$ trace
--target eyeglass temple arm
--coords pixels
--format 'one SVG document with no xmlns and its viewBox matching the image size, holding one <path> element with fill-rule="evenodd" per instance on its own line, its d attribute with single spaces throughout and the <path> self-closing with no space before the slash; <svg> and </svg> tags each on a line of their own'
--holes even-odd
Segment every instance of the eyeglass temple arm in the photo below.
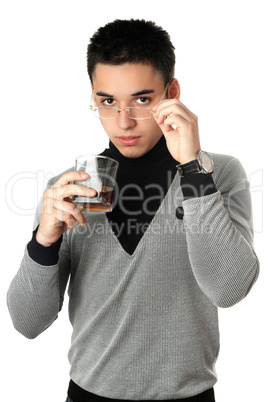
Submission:
<svg viewBox="0 0 268 402">
<path fill-rule="evenodd" d="M 164 100 L 168 87 L 170 82 L 168 82 L 165 87 L 164 90 L 164 91 L 159 101 L 160 103 L 163 99 Z"/>
<path fill-rule="evenodd" d="M 93 88 L 92 91 L 91 96 L 89 109 L 92 110 L 94 110 L 93 100 L 93 96 L 94 90 Z"/>
<path fill-rule="evenodd" d="M 170 82 L 168 82 L 165 87 L 164 90 L 164 91 L 159 101 L 160 102 L 164 100 L 168 87 Z M 153 111 L 152 110 L 148 110 L 151 111 L 149 112 L 153 114 Z"/>
</svg>

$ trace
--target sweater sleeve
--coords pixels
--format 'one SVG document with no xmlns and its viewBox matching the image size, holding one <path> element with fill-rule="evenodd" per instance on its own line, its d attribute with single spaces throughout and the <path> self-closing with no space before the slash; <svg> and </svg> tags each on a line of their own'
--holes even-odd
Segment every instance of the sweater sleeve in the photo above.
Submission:
<svg viewBox="0 0 268 402">
<path fill-rule="evenodd" d="M 35 338 L 54 322 L 63 305 L 64 295 L 70 273 L 70 254 L 67 242 L 67 237 L 65 233 L 55 245 L 48 248 L 45 248 L 37 244 L 33 245 L 34 241 L 33 238 L 25 248 L 25 252 L 19 269 L 12 281 L 8 290 L 7 297 L 7 303 L 10 315 L 16 330 L 29 339 Z M 39 223 L 43 199 L 41 199 L 37 209 L 34 224 L 34 234 Z M 48 184 L 47 188 L 54 184 L 52 179 Z M 56 181 L 58 177 L 53 180 Z"/>
<path fill-rule="evenodd" d="M 32 339 L 36 337 L 52 324 L 56 319 L 63 305 L 64 295 L 68 280 L 70 271 L 70 259 L 67 253 L 62 250 L 62 245 L 59 255 L 58 263 L 50 266 L 46 265 L 41 265 L 30 258 L 27 247 L 18 272 L 13 279 L 10 285 L 7 295 L 7 301 L 8 307 L 15 329 L 27 338 Z"/>
<path fill-rule="evenodd" d="M 229 307 L 237 303 L 247 295 L 258 276 L 259 270 L 259 262 L 253 248 L 253 230 L 251 200 L 249 186 L 244 169 L 237 159 L 232 158 L 215 178 L 215 185 L 218 191 L 202 197 L 196 197 L 184 200 L 182 204 L 184 211 L 184 222 L 189 256 L 193 272 L 197 282 L 201 289 L 214 304 L 219 307 Z"/>
</svg>

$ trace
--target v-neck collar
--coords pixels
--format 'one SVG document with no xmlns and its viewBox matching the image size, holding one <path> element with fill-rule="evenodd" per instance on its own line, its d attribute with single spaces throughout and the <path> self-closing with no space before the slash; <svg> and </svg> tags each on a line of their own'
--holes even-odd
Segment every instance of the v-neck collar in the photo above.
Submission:
<svg viewBox="0 0 268 402">
<path fill-rule="evenodd" d="M 159 219 L 159 215 L 165 212 L 166 207 L 171 201 L 171 194 L 175 192 L 173 190 L 176 185 L 179 189 L 180 183 L 180 174 L 176 173 L 168 190 L 158 209 L 149 224 L 146 230 L 140 239 L 133 253 L 131 254 L 126 251 L 120 242 L 118 238 L 114 232 L 105 213 L 104 215 L 105 223 L 109 229 L 108 231 L 116 244 L 118 251 L 124 255 L 129 259 L 134 259 L 138 253 L 140 249 L 146 241 L 146 239 L 151 232 L 152 231 L 152 227 L 156 224 Z M 176 219 L 175 208 L 174 209 L 174 219 Z"/>
</svg>

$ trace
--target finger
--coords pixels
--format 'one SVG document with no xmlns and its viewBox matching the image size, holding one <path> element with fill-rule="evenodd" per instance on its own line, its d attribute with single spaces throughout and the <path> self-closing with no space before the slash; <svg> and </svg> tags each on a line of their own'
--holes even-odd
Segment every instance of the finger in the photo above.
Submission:
<svg viewBox="0 0 268 402">
<path fill-rule="evenodd" d="M 66 201 L 59 200 L 55 200 L 54 206 L 55 210 L 56 216 L 62 216 L 60 215 L 61 213 L 64 218 L 66 214 L 67 215 L 69 219 L 73 219 L 83 226 L 86 224 L 86 220 L 80 209 L 73 204 L 73 203 Z M 65 219 L 64 221 L 67 223 Z"/>
<path fill-rule="evenodd" d="M 73 171 L 65 173 L 59 178 L 59 180 L 51 187 L 56 187 L 65 185 L 71 183 L 69 182 L 77 181 L 81 181 L 88 179 L 89 175 L 87 173 L 79 171 Z"/>
<path fill-rule="evenodd" d="M 157 105 L 157 109 L 155 110 L 154 114 L 158 119 L 159 115 L 169 116 L 171 114 L 178 114 L 185 118 L 187 120 L 197 119 L 197 116 L 193 113 L 180 101 L 176 99 L 170 99 L 172 100 L 164 101 L 162 102 Z"/>
<path fill-rule="evenodd" d="M 68 198 L 72 196 L 77 196 L 92 197 L 96 196 L 97 192 L 93 189 L 84 185 L 68 184 L 69 185 L 65 185 L 56 187 L 52 187 L 48 190 L 47 191 L 47 197 L 51 198 L 55 198 L 59 199 Z"/>
<path fill-rule="evenodd" d="M 161 124 L 160 127 L 163 132 L 164 133 L 168 133 L 175 130 L 172 125 Z"/>
<path fill-rule="evenodd" d="M 171 127 L 173 131 L 172 125 L 176 126 L 178 128 L 182 128 L 190 123 L 183 118 L 183 117 L 177 115 L 173 115 L 172 113 L 172 115 L 168 117 L 164 120 L 162 124 L 166 130 L 169 129 L 169 131 L 171 131 L 169 128 Z"/>
<path fill-rule="evenodd" d="M 55 212 L 55 216 L 58 221 L 58 226 L 62 226 L 64 230 L 71 229 L 73 229 L 77 222 L 77 220 L 71 215 L 60 210 L 56 210 Z M 81 225 L 84 226 L 84 225 L 85 224 Z"/>
<path fill-rule="evenodd" d="M 190 124 L 190 121 L 187 120 L 183 117 L 178 114 L 172 113 L 167 116 L 165 115 L 164 114 L 159 116 L 156 120 L 157 124 L 159 125 L 161 129 L 165 129 L 168 131 L 170 131 L 177 127 L 180 128 L 188 124 Z M 174 125 L 174 127 L 171 126 Z"/>
<path fill-rule="evenodd" d="M 193 115 L 194 117 L 194 112 L 193 114 L 191 110 L 189 110 L 179 99 L 173 99 L 175 98 L 164 100 L 158 103 L 152 110 L 156 113 L 164 107 L 169 107 L 173 105 L 177 105 L 181 107 L 183 109 L 188 113 Z"/>
<path fill-rule="evenodd" d="M 167 107 L 169 108 L 173 106 L 174 105 L 178 104 L 179 101 L 174 99 L 169 99 L 160 102 L 156 105 L 154 106 L 152 110 L 153 110 L 154 116 L 158 117 L 159 115 L 162 111 L 164 109 Z"/>
<path fill-rule="evenodd" d="M 173 115 L 172 113 L 172 115 L 166 118 L 163 122 L 163 123 L 159 124 L 160 127 L 163 132 L 170 132 L 176 130 L 181 134 L 179 135 L 185 135 L 182 133 L 192 133 L 190 134 L 197 133 L 198 135 L 198 130 L 195 129 L 195 125 L 193 123 L 186 120 L 182 117 L 178 115 Z"/>
<path fill-rule="evenodd" d="M 66 221 L 65 216 L 66 214 L 71 220 L 71 218 L 76 220 L 81 226 L 85 226 L 86 224 L 86 220 L 80 209 L 77 207 L 72 203 L 67 201 L 55 199 L 48 199 L 45 205 L 45 207 L 44 212 L 47 217 L 51 217 L 56 219 L 58 221 Z"/>
<path fill-rule="evenodd" d="M 169 105 L 171 106 L 167 106 L 159 111 L 158 116 L 156 116 L 156 120 L 158 124 L 162 124 L 166 118 L 170 117 L 171 116 L 178 116 L 182 118 L 186 121 L 193 121 L 193 117 L 190 115 L 182 108 L 178 105 Z"/>
</svg>

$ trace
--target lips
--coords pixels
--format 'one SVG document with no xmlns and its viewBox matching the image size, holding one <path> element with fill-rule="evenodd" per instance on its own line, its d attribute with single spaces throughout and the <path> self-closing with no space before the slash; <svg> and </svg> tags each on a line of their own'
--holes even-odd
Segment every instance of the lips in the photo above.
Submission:
<svg viewBox="0 0 268 402">
<path fill-rule="evenodd" d="M 124 145 L 134 145 L 139 141 L 140 137 L 136 136 L 120 136 L 122 137 L 118 137 L 119 141 Z"/>
</svg>

